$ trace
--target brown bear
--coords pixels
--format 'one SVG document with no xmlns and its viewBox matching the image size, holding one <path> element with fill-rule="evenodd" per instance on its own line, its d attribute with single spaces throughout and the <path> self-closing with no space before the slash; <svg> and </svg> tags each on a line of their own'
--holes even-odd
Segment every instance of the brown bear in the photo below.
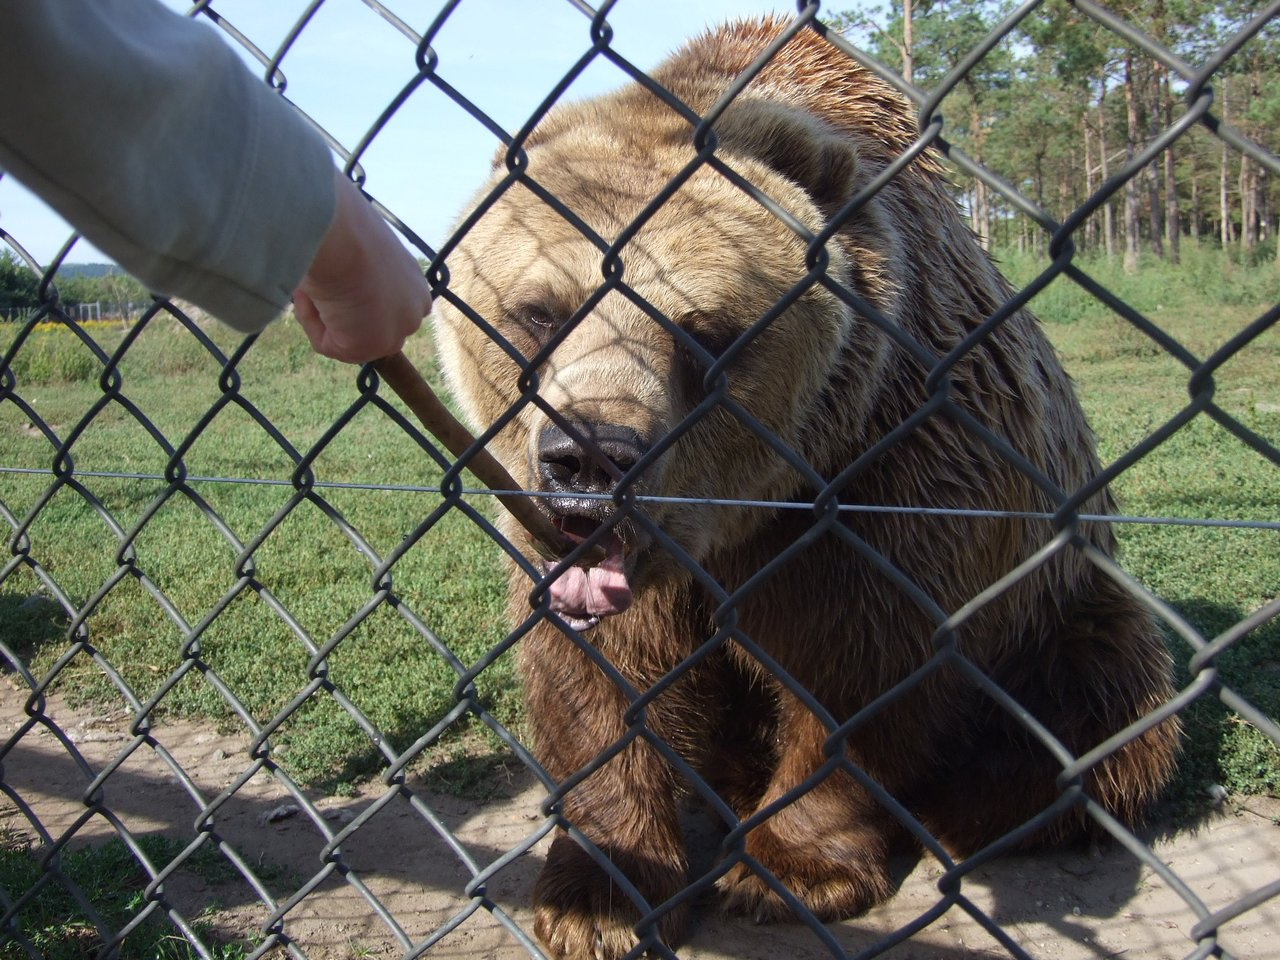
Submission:
<svg viewBox="0 0 1280 960">
<path fill-rule="evenodd" d="M 693 40 L 651 74 L 674 100 L 641 83 L 593 100 L 556 105 L 496 169 L 447 253 L 436 339 L 450 386 L 477 430 L 495 430 L 490 447 L 563 532 L 595 555 L 545 566 L 512 522 L 503 529 L 526 556 L 511 563 L 511 606 L 536 757 L 565 790 L 558 833 L 534 893 L 536 931 L 555 956 L 616 958 L 657 937 L 678 940 L 688 912 L 678 894 L 692 879 L 715 884 L 726 906 L 765 919 L 789 918 L 799 906 L 823 920 L 852 916 L 891 895 L 888 853 L 903 840 L 961 857 L 1004 838 L 1010 848 L 1082 835 L 1105 815 L 1133 825 L 1172 772 L 1177 721 L 1143 721 L 1171 696 L 1168 655 L 1151 615 L 1115 575 L 1109 525 L 1053 516 L 1070 495 L 1092 514 L 1108 511 L 1090 429 L 1055 353 L 1026 310 L 980 329 L 1011 293 L 962 220 L 936 157 L 921 153 L 863 203 L 849 203 L 919 137 L 907 100 L 808 28 L 800 31 L 725 105 L 721 96 L 784 27 L 768 20 L 729 25 Z M 709 875 L 690 879 L 679 812 L 692 795 L 725 820 L 723 856 Z"/>
</svg>

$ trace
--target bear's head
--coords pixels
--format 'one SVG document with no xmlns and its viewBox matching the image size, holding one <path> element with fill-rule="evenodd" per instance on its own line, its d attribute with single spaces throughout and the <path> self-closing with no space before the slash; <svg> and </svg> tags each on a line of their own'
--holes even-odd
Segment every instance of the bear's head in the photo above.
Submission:
<svg viewBox="0 0 1280 960">
<path fill-rule="evenodd" d="M 566 570 L 552 586 L 552 605 L 570 622 L 584 627 L 627 606 L 632 590 L 681 568 L 671 557 L 681 551 L 696 562 L 745 540 L 771 513 L 690 505 L 688 499 L 766 501 L 795 495 L 813 463 L 811 436 L 828 433 L 827 413 L 836 402 L 844 416 L 875 401 L 870 394 L 831 399 L 877 382 L 886 344 L 838 293 L 842 285 L 888 315 L 894 307 L 893 235 L 874 198 L 815 258 L 809 241 L 868 177 L 855 143 L 804 113 L 747 97 L 732 105 L 716 122 L 716 163 L 697 163 L 690 124 L 646 92 L 634 90 L 556 109 L 527 142 L 519 177 L 500 161 L 472 207 L 484 212 L 471 221 L 445 260 L 448 276 L 435 327 L 442 365 L 452 390 L 477 431 L 502 422 L 491 450 L 570 538 L 591 538 L 605 548 L 606 559 L 592 570 Z"/>
</svg>

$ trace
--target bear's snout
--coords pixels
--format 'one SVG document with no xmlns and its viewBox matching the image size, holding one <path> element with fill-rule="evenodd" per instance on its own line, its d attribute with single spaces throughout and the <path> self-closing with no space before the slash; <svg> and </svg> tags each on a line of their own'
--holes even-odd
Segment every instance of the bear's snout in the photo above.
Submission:
<svg viewBox="0 0 1280 960">
<path fill-rule="evenodd" d="M 582 422 L 569 422 L 570 432 L 555 424 L 548 425 L 539 434 L 536 455 L 538 480 L 543 492 L 554 495 L 548 498 L 548 505 L 556 514 L 599 516 L 613 507 L 609 500 L 583 499 L 579 495 L 598 495 L 611 493 L 618 482 L 644 455 L 648 447 L 637 431 L 625 425 Z"/>
<path fill-rule="evenodd" d="M 649 447 L 636 430 L 623 425 L 570 421 L 565 428 L 553 423 L 539 432 L 535 454 L 537 479 L 554 523 L 573 542 L 591 539 L 605 552 L 602 560 L 590 567 L 561 565 L 548 573 L 550 607 L 564 623 L 581 632 L 595 626 L 602 617 L 618 614 L 631 607 L 633 593 L 631 579 L 637 559 L 636 547 L 642 550 L 647 539 L 613 525 L 602 530 L 615 508 L 611 495 L 623 477 L 643 456 Z"/>
</svg>

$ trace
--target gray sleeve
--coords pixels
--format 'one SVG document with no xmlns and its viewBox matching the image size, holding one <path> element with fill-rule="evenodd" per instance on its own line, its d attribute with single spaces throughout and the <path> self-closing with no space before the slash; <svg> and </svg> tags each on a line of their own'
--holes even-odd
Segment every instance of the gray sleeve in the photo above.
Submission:
<svg viewBox="0 0 1280 960">
<path fill-rule="evenodd" d="M 0 0 L 0 163 L 118 263 L 157 292 L 186 298 L 241 331 L 259 331 L 289 302 L 336 210 L 332 158 L 322 138 L 285 102 L 254 77 L 213 30 L 168 11 L 153 0 Z"/>
</svg>

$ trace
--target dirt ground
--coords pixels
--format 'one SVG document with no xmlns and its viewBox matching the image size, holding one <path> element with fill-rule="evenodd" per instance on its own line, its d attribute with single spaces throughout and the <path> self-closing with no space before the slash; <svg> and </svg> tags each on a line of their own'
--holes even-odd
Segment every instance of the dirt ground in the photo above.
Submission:
<svg viewBox="0 0 1280 960">
<path fill-rule="evenodd" d="M 319 877 L 318 885 L 285 915 L 285 929 L 312 960 L 400 956 L 406 947 L 361 891 L 375 899 L 409 943 L 418 944 L 472 903 L 461 889 L 472 875 L 432 826 L 433 819 L 453 834 L 480 869 L 539 836 L 541 788 L 528 775 L 511 775 L 484 801 L 430 793 L 411 777 L 412 801 L 376 782 L 347 797 L 309 796 L 318 816 L 301 809 L 282 783 L 259 771 L 216 808 L 212 827 L 260 876 L 282 903 Z M 1004 858 L 974 870 L 961 887 L 963 899 L 884 955 L 892 960 L 943 960 L 1010 955 L 968 912 L 985 914 L 1030 956 L 1049 960 L 1181 958 L 1195 949 L 1188 935 L 1198 916 L 1177 891 L 1118 844 L 1106 849 Z M 244 737 L 224 736 L 192 724 L 170 723 L 155 731 L 169 758 L 145 746 L 131 752 L 106 781 L 105 804 L 134 835 L 158 833 L 190 841 L 199 807 L 170 764 L 182 769 L 209 802 L 253 769 Z M 930 858 L 899 863 L 902 885 L 893 900 L 858 918 L 823 928 L 829 941 L 803 925 L 757 926 L 746 919 L 721 916 L 708 902 L 678 956 L 686 960 L 808 958 L 854 955 L 939 905 L 940 864 Z M 1211 912 L 1280 880 L 1280 802 L 1254 799 L 1230 802 L 1196 829 L 1153 839 L 1155 854 Z M 55 837 L 72 827 L 85 810 L 79 799 L 90 780 L 55 735 L 38 727 L 26 733 L 3 760 L 2 777 Z M 236 875 L 211 881 L 184 870 L 165 885 L 168 894 L 188 919 L 209 909 L 218 933 L 234 940 L 260 928 L 269 914 L 250 885 Z M 476 909 L 436 944 L 427 957 L 517 959 L 530 955 L 515 936 L 486 909 Z M 50 712 L 95 773 L 130 746 L 126 717 L 78 714 L 54 700 Z M 1218 941 L 1237 958 L 1274 958 L 1280 938 L 1280 897 L 1221 923 Z M 529 895 L 547 843 L 543 840 L 491 876 L 485 893 L 515 925 L 531 930 Z M 24 724 L 23 695 L 0 680 L 0 742 Z M 323 832 L 353 831 L 340 844 L 342 868 L 325 873 Z M 0 827 L 34 835 L 25 815 L 6 797 L 0 797 Z M 115 833 L 107 817 L 94 814 L 76 831 L 77 842 L 100 840 Z M 694 846 L 710 858 L 716 840 L 694 822 Z"/>
</svg>

